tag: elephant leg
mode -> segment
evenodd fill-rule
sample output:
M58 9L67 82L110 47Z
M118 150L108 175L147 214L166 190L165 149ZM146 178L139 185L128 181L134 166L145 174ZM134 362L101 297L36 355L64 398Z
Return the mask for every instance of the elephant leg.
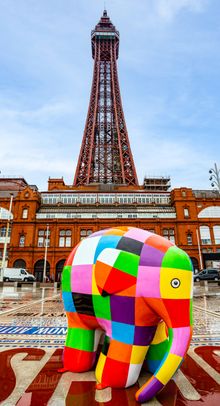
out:
M148 371L154 374L155 370L156 371L165 355L167 351L169 343L169 341L167 337L167 331L165 323L162 320L158 325L156 330L155 335L147 353L147 354L144 365Z
M63 368L60 372L68 371L75 372L84 372L89 370L93 367L96 357L96 351L100 336L100 331L79 327L81 328L71 327L73 328L68 327L67 335L63 355Z
M134 384L137 380L144 360L149 346L140 346L127 344L110 338L106 335L102 350L100 354L95 373L96 374L96 378L99 383L97 385L97 389L102 389L106 387L121 388L128 387Z

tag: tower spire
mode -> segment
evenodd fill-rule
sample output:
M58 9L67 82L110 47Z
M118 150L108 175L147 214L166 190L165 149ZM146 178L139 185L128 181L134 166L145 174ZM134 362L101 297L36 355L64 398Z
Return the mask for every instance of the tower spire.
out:
M74 186L87 185L94 183L104 183L131 185L138 185L137 177L128 136L122 105L117 69L117 61L119 53L119 33L111 21L107 13L106 9L104 9L103 15L93 31L91 32L92 54L94 61L93 79L90 100L83 138L74 181Z

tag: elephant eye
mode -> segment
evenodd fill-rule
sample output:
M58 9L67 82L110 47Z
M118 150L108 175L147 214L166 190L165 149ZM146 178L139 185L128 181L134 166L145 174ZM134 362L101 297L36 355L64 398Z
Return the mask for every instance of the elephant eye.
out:
M180 285L180 280L176 278L171 281L171 286L174 288L178 288Z

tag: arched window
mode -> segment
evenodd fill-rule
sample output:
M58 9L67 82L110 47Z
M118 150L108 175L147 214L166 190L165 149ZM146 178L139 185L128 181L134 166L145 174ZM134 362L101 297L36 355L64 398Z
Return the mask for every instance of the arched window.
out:
M217 225L213 227L214 236L215 244L220 244L220 226L218 225Z
M59 247L71 247L71 234L72 234L71 230L63 230L63 229L59 231Z
M189 210L189 208L188 207L184 207L184 217L186 218L190 217Z
M220 218L220 206L210 206L200 211L198 215L198 218Z
M0 219L4 219L6 220L13 219L13 214L9 212L10 211L4 208L0 207Z
M200 226L200 230L201 244L204 245L210 245L211 243L210 230L208 226Z
M28 217L28 209L27 208L23 208L22 213L22 217L23 219L27 219Z
M0 237L6 237L6 226L4 226L0 228ZM11 229L9 226L8 233L8 237L10 237L11 233Z
M25 245L25 235L20 235L19 240L19 247L24 247Z
M187 245L192 245L193 244L192 237L192 233L187 233Z
M36 278L37 281L42 282L43 282L43 278L44 260L42 259L36 262L34 266L34 274ZM46 263L46 275L49 279L50 275L50 265L48 261Z
M26 262L22 259L18 259L14 261L13 266L15 268L21 268L26 269Z
M58 263L56 265L56 271L55 280L58 282L62 281L61 280L61 276L65 261L65 259L58 261Z

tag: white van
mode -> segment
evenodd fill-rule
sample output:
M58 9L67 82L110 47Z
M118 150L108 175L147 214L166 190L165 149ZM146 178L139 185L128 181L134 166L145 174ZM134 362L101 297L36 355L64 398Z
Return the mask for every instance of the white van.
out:
M25 269L19 268L7 268L3 269L3 281L25 281L34 282L36 279L32 274L28 273Z

